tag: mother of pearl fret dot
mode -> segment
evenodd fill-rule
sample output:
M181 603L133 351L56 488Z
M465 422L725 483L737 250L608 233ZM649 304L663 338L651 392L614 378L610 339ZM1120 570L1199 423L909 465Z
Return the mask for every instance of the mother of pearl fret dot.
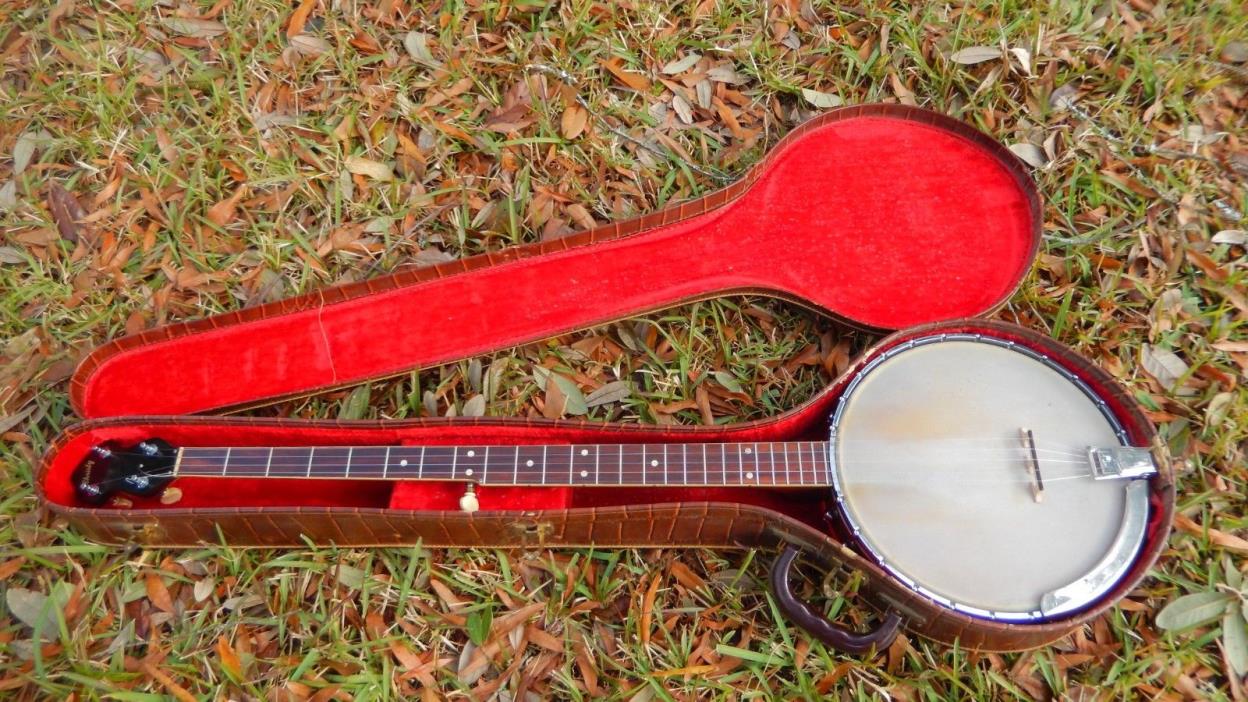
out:
M583 456L587 456L589 452L588 451L587 449L582 449L580 453Z
M580 476L584 478L587 477L588 473L585 469L580 472Z
M651 462L651 466L653 467L657 467L659 465L659 461L657 460L652 460Z
M466 455L471 458L475 456L475 451L473 450L468 450Z
M744 453L748 455L753 453L751 448L745 448L744 451Z
M752 472L747 472L746 474L746 478L749 479L753 479L754 475Z
M409 462L405 459L401 460L400 459L399 465L402 466L407 466Z
M465 473L468 477L469 476L473 475L473 469L470 468L465 471Z
M526 462L526 466L528 467L532 467L534 465L534 461L532 460L527 460Z

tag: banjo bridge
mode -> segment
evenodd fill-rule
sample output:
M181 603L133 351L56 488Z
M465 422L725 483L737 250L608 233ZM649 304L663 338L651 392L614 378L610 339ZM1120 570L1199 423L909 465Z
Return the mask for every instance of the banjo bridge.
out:
M1088 452L1092 470L1092 477L1097 480L1146 478L1154 475L1159 471L1148 448L1122 446L1116 447L1090 447Z

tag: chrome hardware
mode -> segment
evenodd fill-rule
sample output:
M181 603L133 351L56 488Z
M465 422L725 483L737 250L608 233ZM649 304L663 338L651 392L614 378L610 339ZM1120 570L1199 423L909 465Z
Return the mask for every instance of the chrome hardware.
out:
M1105 556L1083 577L1065 586L1044 594L1041 600L1041 612L1046 617L1055 617L1075 611L1095 601L1107 592L1126 575L1132 564L1148 525L1149 501L1148 483L1144 481L1132 481L1126 487L1126 498L1125 509L1119 531Z
M1158 472L1151 453L1147 448L1120 446L1118 447L1091 447L1088 452L1094 479L1099 480L1126 478L1130 479L1154 476Z

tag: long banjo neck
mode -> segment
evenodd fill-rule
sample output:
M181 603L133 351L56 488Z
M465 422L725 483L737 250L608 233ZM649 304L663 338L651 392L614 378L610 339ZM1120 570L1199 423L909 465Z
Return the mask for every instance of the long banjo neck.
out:
M178 450L170 477L212 477L456 481L486 486L621 486L652 487L743 486L794 487L830 486L828 442L793 442L665 444L601 444L426 446L189 447Z
M671 444L588 444L440 446L190 447L177 448L160 439L150 439L125 448L112 444L93 447L71 476L77 497L88 504L102 504L117 492L141 496L155 495L177 477L270 479L321 479L445 481L464 482L467 492L461 504L465 510L475 511L474 486L774 487L832 487L828 441Z

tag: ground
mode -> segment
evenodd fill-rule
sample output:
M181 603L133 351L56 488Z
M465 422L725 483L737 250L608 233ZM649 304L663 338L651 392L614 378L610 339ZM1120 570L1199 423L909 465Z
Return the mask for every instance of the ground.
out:
M0 689L12 697L357 699L402 697L681 699L800 698L1242 699L1243 637L1231 617L1175 634L1159 630L1156 613L1178 597L1236 584L1248 546L1243 498L1248 417L1248 262L1245 257L1248 18L1240 2L993 3L982 0L924 5L719 2L446 2L418 8L405 1L37 1L0 3L0 461L0 590ZM1044 243L1034 268L999 316L1054 336L1113 373L1145 406L1172 450L1180 488L1177 529L1155 574L1111 612L1056 645L1025 654L980 655L909 636L869 661L834 654L778 620L761 583L772 553L576 550L512 552L420 549L148 550L102 547L41 518L30 483L37 458L53 436L73 420L65 379L90 347L114 336L383 273L548 238L708 192L740 172L797 123L826 107L874 101L921 104L984 129L1029 162L1044 198ZM377 383L254 411L290 417L396 418L436 414L569 415L628 422L726 422L777 414L823 387L870 338L784 302L739 297L691 305ZM854 583L808 571L807 591L843 621L865 623L872 611L835 593ZM538 383L538 366L571 382Z

